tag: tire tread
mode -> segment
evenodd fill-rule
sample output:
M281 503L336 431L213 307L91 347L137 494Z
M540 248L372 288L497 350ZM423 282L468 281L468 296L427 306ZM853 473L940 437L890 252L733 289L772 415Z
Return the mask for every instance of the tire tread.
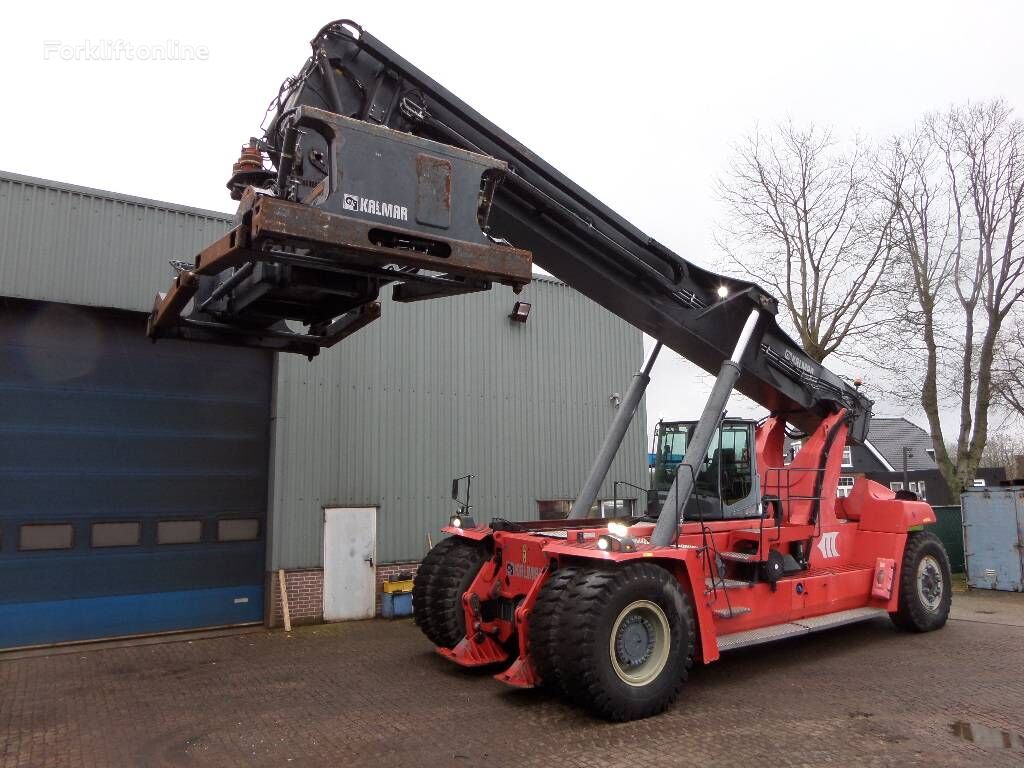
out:
M951 599L951 570L948 558L940 539L933 533L925 531L914 531L908 535L901 564L899 583L898 610L890 614L890 618L897 627L904 630L916 632L926 632L941 628L947 621ZM943 603L940 611L933 615L919 602L916 581L916 567L920 558L929 550L932 555L937 557L941 568L944 581Z
M465 635L461 598L488 557L487 549L479 542L456 537L450 537L438 543L426 556L418 569L414 579L413 594L414 622L435 646L453 648Z
M660 566L646 563L633 563L609 568L581 569L569 583L563 603L563 614L559 627L560 640L553 656L557 677L567 695L576 703L607 719L618 721L638 719L658 714L675 702L687 679L692 666L695 643L695 624L690 600L673 575ZM630 585L641 581L652 595L665 588L677 592L680 599L683 654L678 676L664 695L644 701L627 700L617 696L603 684L595 659L607 659L607 653L596 647L596 643L604 644L607 640L598 636L598 627L616 593Z
M562 567L552 573L542 587L529 618L528 637L528 646L531 660L545 687L564 691L564 686L560 676L559 644L562 609L569 585L576 577L579 569L571 565Z

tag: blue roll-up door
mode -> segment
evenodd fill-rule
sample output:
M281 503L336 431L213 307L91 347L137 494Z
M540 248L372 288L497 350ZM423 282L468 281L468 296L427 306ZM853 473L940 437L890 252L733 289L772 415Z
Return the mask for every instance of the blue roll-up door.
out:
M153 345L144 337L144 315L0 298L0 648L261 621L263 604L272 357L267 352L167 341Z

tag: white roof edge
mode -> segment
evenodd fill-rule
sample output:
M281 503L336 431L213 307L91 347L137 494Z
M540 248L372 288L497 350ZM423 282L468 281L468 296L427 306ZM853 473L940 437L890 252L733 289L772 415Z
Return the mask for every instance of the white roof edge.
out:
M0 180L64 192L83 195L91 198L125 203L150 208L220 220L229 225L234 222L234 214L226 212L203 208L116 192L65 182L37 177L0 169Z
M887 471L895 471L894 467L888 462L885 458L873 445L869 440L865 440L864 443L865 447L871 452L871 454L881 462Z

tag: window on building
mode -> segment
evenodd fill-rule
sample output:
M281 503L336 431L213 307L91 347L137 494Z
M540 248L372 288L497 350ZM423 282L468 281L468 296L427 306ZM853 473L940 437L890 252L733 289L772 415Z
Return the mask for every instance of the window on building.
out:
M538 500L537 502L539 519L546 520L563 519L567 517L571 509L572 503L572 499L550 499L546 500Z
M249 541L258 539L259 535L259 519L223 519L218 521L218 541L222 542L237 541Z
M908 483L908 489L917 495L919 499L926 499L925 490L925 481L912 481Z
M903 490L904 487L902 482L889 482L889 486L892 491L898 491Z
M837 494L839 498L845 498L849 496L854 485L855 479L853 476L840 476L838 483Z
M841 466L846 467L853 467L852 454L852 448L849 446L845 446L843 451L842 462Z
M18 550L25 551L56 550L71 549L73 545L73 526L69 523L59 523L57 524L24 524L19 527L19 535Z
M620 498L618 499L599 499L592 505L589 516L595 518L615 518L636 516L636 498ZM571 510L574 500L570 499L537 500L539 519L546 520L565 519Z
M128 522L108 522L92 523L90 531L90 545L95 548L130 546L136 546L140 543L141 529L141 523L136 521Z
M610 518L633 517L635 512L636 499L630 498L621 498L616 500L612 499L598 500L591 509L591 514L595 517Z
M200 520L170 520L166 521L159 521L157 527L157 544L178 544L197 543L201 542L202 524Z

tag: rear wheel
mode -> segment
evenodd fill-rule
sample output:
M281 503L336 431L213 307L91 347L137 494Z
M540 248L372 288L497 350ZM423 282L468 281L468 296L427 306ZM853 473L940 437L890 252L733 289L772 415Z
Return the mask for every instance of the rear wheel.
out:
M573 700L601 716L613 720L633 720L660 713L674 702L686 680L692 663L695 643L695 626L690 601L673 576L663 568L649 563L635 563L611 568L581 570L570 584L563 602L563 614L559 626L559 644L563 652L558 658L557 678Z
M900 628L912 631L923 632L939 629L946 623L951 605L951 571L947 555L941 542L935 535L928 532L918 531L908 535L901 567L899 585L898 610L890 615L894 623Z
M469 588L488 556L487 549L482 543L458 537L450 537L439 542L426 556L418 569L414 580L413 597L414 621L435 646L452 648L465 637L465 614L461 600L463 595Z

